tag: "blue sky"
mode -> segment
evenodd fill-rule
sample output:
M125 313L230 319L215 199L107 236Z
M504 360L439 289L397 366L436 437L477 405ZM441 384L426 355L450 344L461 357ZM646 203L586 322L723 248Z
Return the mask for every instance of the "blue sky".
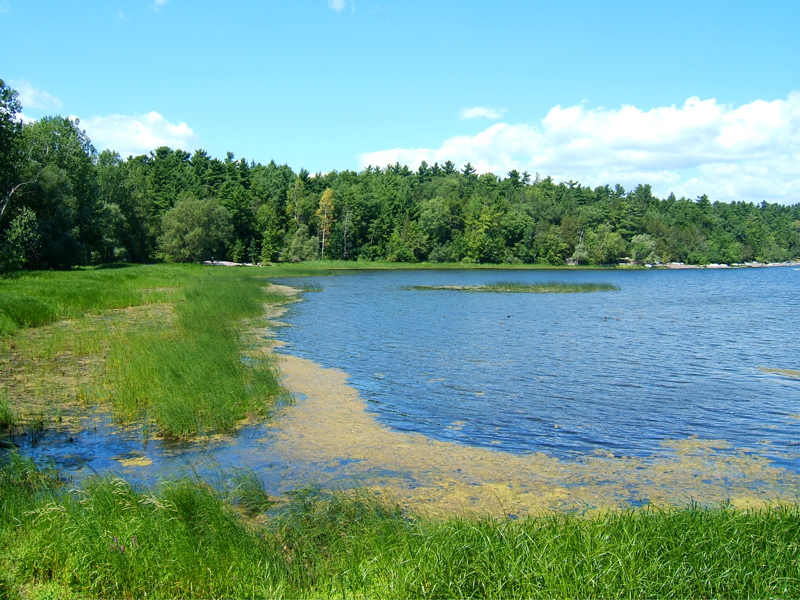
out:
M19 91L26 119L52 114L78 117L98 149L112 148L124 155L146 153L160 145L205 150L220 158L227 152L266 164L270 159L314 172L363 168L368 164L406 163L415 168L421 160L467 162L502 176L513 168L590 185L651 183L658 195L711 196L711 200L798 203L800 195L800 3L785 1L660 1L412 0L240 0L234 3L205 0L0 0L0 77Z

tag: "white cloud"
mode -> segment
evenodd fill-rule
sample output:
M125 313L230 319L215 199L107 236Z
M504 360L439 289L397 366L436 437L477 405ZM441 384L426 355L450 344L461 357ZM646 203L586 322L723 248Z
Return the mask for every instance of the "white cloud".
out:
M18 98L23 108L52 110L61 108L62 104L61 100L44 91L35 88L26 80L17 80L9 82L10 86L18 92Z
M169 0L154 0L153 8L157 11L158 11L165 5L166 5Z
M345 10L349 4L351 12L355 13L355 0L328 0L328 5L330 9L336 12L341 12Z
M81 121L81 127L85 129L89 137L98 150L108 149L117 151L122 157L145 154L161 146L168 146L174 149L179 148L190 152L197 148L198 136L184 121L176 124L170 122L157 112L150 112L142 115L122 115L94 116Z
M784 99L768 101L759 100L737 107L720 103L713 99L690 98L681 106L658 107L647 111L628 105L616 109L556 106L537 124L497 123L474 136L457 136L445 140L439 148L399 148L363 154L360 158L361 166L400 163L416 168L423 159L431 163L450 160L461 166L469 161L479 170L504 176L511 168L551 176L558 181L575 180L590 186L619 183L628 188L648 182L662 198L671 192L693 198L706 193L712 200L795 203L800 201L800 92L792 92Z
M469 119L484 118L492 120L496 120L501 118L505 112L505 108L500 110L492 108L475 106L477 107L466 108L462 109L459 114L460 119Z

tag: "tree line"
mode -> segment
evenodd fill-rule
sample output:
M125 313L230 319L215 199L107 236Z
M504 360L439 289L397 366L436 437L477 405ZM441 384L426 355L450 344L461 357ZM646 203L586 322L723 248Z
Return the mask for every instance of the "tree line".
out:
M16 92L0 79L0 270L67 268L76 265L122 262L229 260L239 262L303 261L317 259L416 262L566 264L613 265L626 256L639 263L678 262L698 264L784 261L800 256L800 205L711 202L705 194L695 199L655 196L646 183L628 191L619 185L590 188L573 181L556 183L550 178L512 170L504 177L479 173L470 165L422 163L416 171L400 164L314 175L272 162L264 165L228 154L221 160L200 149L192 153L166 147L125 159L111 151L97 152L78 121L55 115L25 124L18 119L21 108Z

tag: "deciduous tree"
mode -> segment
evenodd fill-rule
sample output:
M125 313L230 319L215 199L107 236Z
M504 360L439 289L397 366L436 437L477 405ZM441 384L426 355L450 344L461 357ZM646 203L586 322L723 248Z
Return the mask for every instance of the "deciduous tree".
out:
M333 190L330 188L326 188L321 197L318 209L316 212L318 219L318 230L321 236L321 257L324 261L326 238L329 234L334 220L334 211Z
M221 258L233 232L230 215L226 209L214 200L199 200L191 196L182 196L173 208L164 213L162 225L162 234L158 241L165 258L178 262L193 262Z

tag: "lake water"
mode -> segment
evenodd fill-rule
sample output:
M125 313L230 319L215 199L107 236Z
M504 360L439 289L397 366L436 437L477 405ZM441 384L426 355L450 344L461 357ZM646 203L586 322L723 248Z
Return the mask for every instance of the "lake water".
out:
M324 290L309 293L282 319L292 326L279 331L278 338L287 343L281 350L346 372L379 421L395 429L462 444L496 448L514 453L543 452L565 459L602 450L625 456L645 456L661 451L665 440L693 437L728 441L733 448L770 457L777 465L797 472L800 447L800 381L766 369L800 370L800 273L788 267L732 270L584 271L489 270L369 271L303 280ZM570 294L484 293L443 290L410 291L414 285L483 285L504 281L527 283L555 281L612 283L620 291Z
M729 270L588 271L487 270L364 271L320 278L286 279L283 284L322 288L291 304L273 333L284 345L277 351L345 372L362 400L347 402L333 372L315 367L295 375L295 382L322 381L313 401L282 408L273 423L247 425L236 434L177 444L144 437L141 427L116 426L102 407L80 415L80 430L49 428L34 439L18 435L24 453L56 464L77 480L90 473L120 473L133 482L151 484L175 474L199 474L207 479L228 480L233 468L247 467L259 474L271 495L313 482L340 487L374 481L395 496L432 511L437 506L523 512L655 501L680 504L693 497L716 503L734 497L746 502L796 497L800 464L800 341L800 272L787 268ZM488 293L447 290L410 290L410 286L472 286L503 282L535 282L611 283L620 291L564 294ZM326 407L341 404L349 413L325 413ZM352 428L341 414L353 414L360 422ZM362 399L374 418L363 421Z

